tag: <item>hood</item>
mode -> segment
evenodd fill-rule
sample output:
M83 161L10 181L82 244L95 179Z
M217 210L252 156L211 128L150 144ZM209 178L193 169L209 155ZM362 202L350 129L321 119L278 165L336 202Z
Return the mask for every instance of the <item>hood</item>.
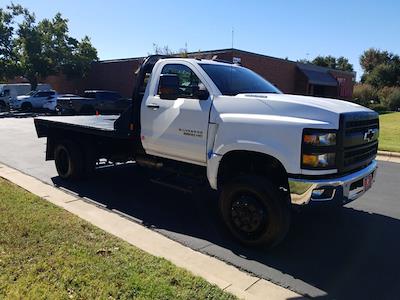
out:
M361 112L359 111L371 112L371 110L367 108L357 104L347 101L340 100L331 98L327 98L307 96L294 95L288 94L265 94L260 95L244 95L250 97L257 97L262 96L263 100L275 101L294 105L306 106L315 108L324 109L336 113Z
M26 95L20 95L22 96L17 96L18 101L19 100L22 100L30 98L30 96Z
M313 123L319 128L339 128L339 115L343 113L362 112L372 112L371 110L362 106L349 102L335 99L285 94L240 94L235 96L217 96L213 104L216 112L212 117L223 114L241 114L249 118L263 119L268 118L285 121L289 120L307 124Z

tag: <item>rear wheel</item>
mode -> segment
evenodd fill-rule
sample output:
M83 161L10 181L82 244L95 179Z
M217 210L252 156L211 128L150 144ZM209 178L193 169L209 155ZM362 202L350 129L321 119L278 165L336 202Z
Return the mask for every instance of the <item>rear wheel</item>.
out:
M224 222L232 235L241 243L247 246L265 246L270 248L280 243L284 238L288 231L290 223L290 207L287 200L280 190L266 178L255 176L245 176L236 179L228 183L223 186L219 201L219 208Z
M33 108L31 103L27 102L24 102L21 106L21 110L24 112L31 112Z
M58 173L61 178L66 179L79 179L83 177L85 172L84 168L82 151L80 149L77 143L70 141L65 141L58 144L55 148L54 156L56 168Z

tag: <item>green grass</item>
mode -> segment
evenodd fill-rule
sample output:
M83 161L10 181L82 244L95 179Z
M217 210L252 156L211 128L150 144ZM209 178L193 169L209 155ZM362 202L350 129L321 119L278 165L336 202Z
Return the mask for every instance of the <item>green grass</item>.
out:
M380 122L380 129L379 146L379 150L389 151L396 152L400 152L400 112L392 112L394 113L389 113L379 116Z
M97 228L69 213L31 194L0 178L0 299L164 299L235 299L231 295L163 259L152 256Z
M293 194L301 195L305 193L310 187L311 186L307 183L297 182L292 182L294 181L290 182L289 181L290 192Z

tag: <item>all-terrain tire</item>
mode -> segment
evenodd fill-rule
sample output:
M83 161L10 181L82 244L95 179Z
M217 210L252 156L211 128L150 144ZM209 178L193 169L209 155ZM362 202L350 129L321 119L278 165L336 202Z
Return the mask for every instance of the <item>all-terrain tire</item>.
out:
M256 176L243 176L234 179L223 186L219 201L219 209L223 220L233 237L241 243L247 246L251 246L271 248L279 244L284 238L289 230L291 213L289 202L287 196L280 191L277 186L271 183L267 178Z
M86 172L85 171L84 159L83 154L78 144L72 141L67 140L63 141L56 145L54 153L55 163L57 171L60 177L67 180L75 180L80 179L84 177Z

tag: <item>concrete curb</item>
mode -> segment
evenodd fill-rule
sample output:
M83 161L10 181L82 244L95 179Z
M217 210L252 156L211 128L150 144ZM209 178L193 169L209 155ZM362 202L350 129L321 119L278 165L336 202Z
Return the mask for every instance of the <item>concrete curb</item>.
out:
M400 153L395 152L383 151L378 151L378 154L377 159L383 161L391 162L396 163L400 163Z
M378 155L382 156L386 156L400 158L400 153L396 152L382 151L378 151Z
M197 252L139 224L129 220L112 211L88 202L81 198L50 185L44 183L37 179L4 165L0 163L0 176L12 182L26 190L74 214L100 228L155 256L162 257L204 279L226 291L231 293L242 299L303 299L304 297L294 292L272 283L264 279L246 273L213 257Z

